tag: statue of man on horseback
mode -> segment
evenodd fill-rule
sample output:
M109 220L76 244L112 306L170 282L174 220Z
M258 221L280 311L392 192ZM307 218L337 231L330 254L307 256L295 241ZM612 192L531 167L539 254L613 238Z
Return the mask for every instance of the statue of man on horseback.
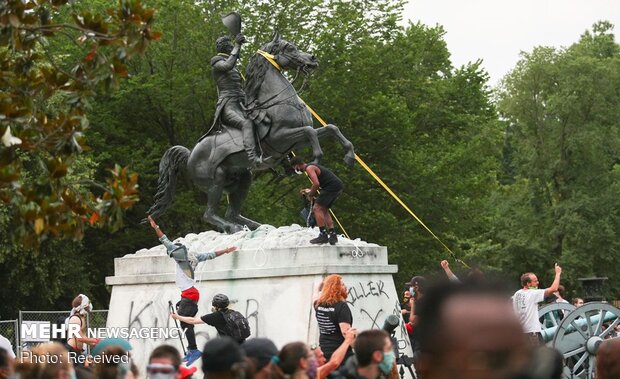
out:
M182 145L173 146L165 152L160 162L157 192L149 212L154 218L162 214L172 205L179 174L185 173L195 187L206 193L208 197L207 208L203 216L204 221L225 232L232 233L242 230L244 226L254 229L261 224L240 214L243 203L247 197L252 181L251 169L262 170L274 168L286 162L291 151L310 146L312 150L312 163L319 163L323 153L319 140L328 136L338 141L345 151L344 162L351 166L355 159L354 148L336 126L329 124L314 130L312 115L282 71L293 70L307 74L319 65L314 55L299 51L294 44L281 38L278 32L252 56L246 71L247 77L243 88L240 74L235 67L241 45L245 40L241 32L241 21L239 15L233 12L223 17L223 22L235 37L235 47L228 38L218 38L218 55L212 59L213 74L217 84L219 94L214 125L198 142L191 151ZM228 194L228 205L224 217L217 215L222 194ZM256 152L257 145L265 157L270 159L261 159ZM216 133L214 127L221 123Z
M244 34L238 33L235 38L235 46L232 45L230 37L224 36L217 39L216 44L217 55L211 59L212 72L218 91L218 99L215 114L215 118L212 126L207 135L212 131L220 128L222 124L224 125L242 130L244 148L252 167L257 167L262 161L261 157L256 153L256 145L253 121L248 119L244 111L245 101L245 94L242 87L242 77L236 66L240 51L241 46L245 41Z

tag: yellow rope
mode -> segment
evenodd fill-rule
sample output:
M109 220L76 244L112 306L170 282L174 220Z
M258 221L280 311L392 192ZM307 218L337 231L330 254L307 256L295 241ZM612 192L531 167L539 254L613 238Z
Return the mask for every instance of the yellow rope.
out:
M467 268L471 268L466 263L456 257L455 253L445 244L439 238L431 229L427 227L423 221L402 201L398 195L394 193L391 189L357 154L355 154L355 159L388 193L421 225L449 252L456 262L460 263ZM324 126L328 125L309 105L304 102L304 103L313 116Z
M355 159L399 204L421 225L448 251L456 262L460 263L467 268L471 268L466 263L456 257L455 253L436 235L425 224L391 189L357 154L355 154ZM258 49L257 53L263 56L279 70L281 71L280 65L275 61L275 57ZM306 106L313 116L324 126L328 124L306 103L300 99ZM330 212L341 228L346 236L350 239L348 235L340 223L331 210Z
M276 68L280 71L282 69L275 59L275 56L272 55L266 52L259 49L258 51L257 49L257 53L262 56L267 60Z

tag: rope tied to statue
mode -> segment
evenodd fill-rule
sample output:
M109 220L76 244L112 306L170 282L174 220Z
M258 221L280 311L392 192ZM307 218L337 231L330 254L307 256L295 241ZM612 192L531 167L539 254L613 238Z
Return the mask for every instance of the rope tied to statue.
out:
M400 198L356 153L355 155L355 159L380 185L396 202L400 205L436 240L437 240L456 262L461 264L468 269L472 268L457 257L455 253L430 229ZM266 58L278 71L282 72L281 66L276 62L274 56L263 51L261 50L256 52ZM300 99L308 109L313 116L325 127L328 124L302 99Z

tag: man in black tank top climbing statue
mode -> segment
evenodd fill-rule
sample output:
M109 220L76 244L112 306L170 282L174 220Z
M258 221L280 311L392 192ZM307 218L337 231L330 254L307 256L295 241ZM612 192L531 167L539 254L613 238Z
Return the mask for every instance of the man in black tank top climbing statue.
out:
M297 174L301 174L306 172L312 183L311 188L302 189L302 193L310 200L314 199L313 211L320 233L318 237L310 240L310 243L317 244L324 244L329 242L332 246L337 243L337 236L334 230L334 225L329 210L343 190L343 183L333 172L324 166L312 163L306 164L301 156L295 156L290 160L290 164Z

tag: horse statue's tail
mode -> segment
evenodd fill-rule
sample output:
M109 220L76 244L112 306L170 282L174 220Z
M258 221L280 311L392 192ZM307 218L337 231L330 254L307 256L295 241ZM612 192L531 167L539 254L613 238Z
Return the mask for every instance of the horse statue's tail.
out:
M159 176L158 180L157 191L154 197L154 202L148 211L151 216L156 217L165 213L172 203L176 189L177 182L179 173L186 173L188 159L190 154L190 150L183 146L178 145L170 148L166 151L161 159L159 167Z

